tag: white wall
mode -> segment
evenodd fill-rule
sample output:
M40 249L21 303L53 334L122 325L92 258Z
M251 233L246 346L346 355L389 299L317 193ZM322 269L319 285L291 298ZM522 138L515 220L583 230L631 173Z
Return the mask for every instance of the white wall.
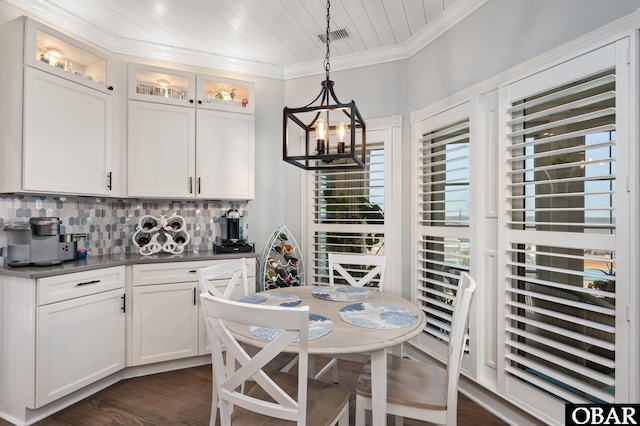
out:
M633 12L640 6L640 0L490 0L481 7L443 35L409 59L408 83L411 88L408 107L410 111L418 110L491 77Z
M403 115L403 174L402 181L403 203L403 241L410 241L410 125L409 114L448 97L578 37L634 12L640 5L640 0L489 0L483 6L407 60L332 73L337 96L341 101L354 99L365 118L379 118L394 115ZM322 68L318 76L294 79L285 82L285 102L287 106L296 107L306 105L318 94L324 75ZM285 221L296 237L300 230L300 212L291 204L285 212ZM403 270L404 294L408 295L410 283L410 248L405 246L403 250ZM301 172L293 166L285 165L288 188L300 181Z

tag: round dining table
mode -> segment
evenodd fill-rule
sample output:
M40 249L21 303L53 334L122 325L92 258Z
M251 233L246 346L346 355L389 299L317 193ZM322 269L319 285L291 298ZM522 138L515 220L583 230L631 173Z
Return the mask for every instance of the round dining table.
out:
M332 321L333 329L321 337L309 340L308 349L309 355L332 355L369 353L371 358L372 416L374 426L386 424L387 378L387 349L402 343L421 333L426 324L426 318L421 309L412 302L395 295L371 289L367 292L367 298L363 300L348 300L340 301L324 299L313 295L314 290L332 289L332 287L303 286L274 289L255 294L285 293L302 300L297 306L309 306L310 316L316 314ZM368 326L354 325L355 321L349 323L341 318L341 309L360 302L366 306L384 305L415 314L416 320L409 325L397 324L392 328L371 328L371 322ZM269 342L252 334L249 327L229 323L229 329L239 341L258 347L264 347ZM292 344L285 351L294 353L298 352L298 345Z

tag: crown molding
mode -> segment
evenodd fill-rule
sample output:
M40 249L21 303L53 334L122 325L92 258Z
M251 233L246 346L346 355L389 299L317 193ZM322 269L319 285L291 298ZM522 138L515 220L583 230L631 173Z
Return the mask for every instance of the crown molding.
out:
M430 22L407 41L405 45L409 57L413 56L447 31L452 28L469 15L487 2L489 0L456 0L441 13L436 16L432 22Z
M251 75L279 79L283 79L284 77L282 65L271 64L252 61L226 56L218 55L196 50L176 47L136 40L116 37L112 52L125 55L134 56L171 62L194 66L198 66L220 70Z
M331 58L331 71L349 69L407 59L414 55L461 21L489 0L457 0L440 14L430 23L404 43L389 47L385 47ZM320 60L291 65L284 67L284 79L289 79L315 75L323 70L323 59Z
M109 34L49 2L16 0L5 0L6 2L47 23L67 33L83 39L97 46L114 53L204 67L233 72L284 80L320 74L324 72L323 59L285 66L235 58L189 49L118 37ZM456 0L426 26L403 44L375 49L331 58L332 71L337 71L391 62L410 58L487 2L489 0Z
M330 57L331 71L336 71L402 60L408 58L407 52L404 45L395 45L397 46L384 47L346 55ZM317 60L286 66L284 68L284 80L320 74L324 72L323 60Z
M30 17L40 21L47 26L51 26L60 31L75 38L81 38L90 43L109 51L113 51L114 41L114 36L94 26L74 15L56 6L49 2L33 1L28 2L17 0L3 0L6 2L25 12Z

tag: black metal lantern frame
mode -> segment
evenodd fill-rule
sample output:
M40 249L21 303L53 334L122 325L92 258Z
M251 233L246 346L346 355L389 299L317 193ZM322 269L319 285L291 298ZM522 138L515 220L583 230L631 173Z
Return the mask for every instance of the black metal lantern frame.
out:
M285 107L283 113L283 160L303 169L308 170L331 169L365 169L366 141L366 125L354 101L347 103L341 103L337 98L333 89L334 83L329 77L330 64L329 59L330 55L329 44L330 1L327 1L326 57L324 63L326 78L321 84L322 89L319 95L309 104L300 108L291 108ZM295 152L304 151L299 155L291 154L289 135L289 121L297 125L304 136L304 146ZM339 121L349 125L348 143L345 134L345 140L336 144L331 144L331 132L337 133ZM312 133L317 130L317 125L320 119L324 120L327 125L325 139L316 138L316 147L312 147ZM321 104L312 107L319 99ZM299 135L295 135L296 141Z
M365 168L366 140L366 125L354 101L347 103L340 103L336 97L333 88L333 81L326 80L322 82L322 92L311 104L300 108L284 108L283 160L306 170L313 170L335 168ZM317 140L315 148L312 145L312 137L318 118L324 118L328 124L328 132L336 131L336 125L337 119L330 120L330 112L340 115L344 115L344 121L348 123L350 132L348 146L341 150L338 145L332 146L329 137L326 138L326 148L320 151ZM290 155L289 150L289 120L296 124L304 133L304 155ZM311 123L306 124L296 114L315 113ZM317 101L321 96L323 100L319 106L309 106ZM328 100L334 100L333 104L329 104ZM361 140L357 145L358 134Z

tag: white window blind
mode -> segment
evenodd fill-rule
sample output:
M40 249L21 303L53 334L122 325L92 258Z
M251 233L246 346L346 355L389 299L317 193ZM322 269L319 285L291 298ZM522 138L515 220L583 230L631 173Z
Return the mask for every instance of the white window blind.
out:
M321 284L328 284L328 252L341 252L365 254L385 254L384 249L385 167L384 143L367 143L365 170L336 169L320 170L313 173L313 211L312 224L313 234L312 257L313 269L309 271L310 283ZM360 276L354 268L347 268L355 277ZM363 270L362 275L367 274Z
M444 342L448 342L454 302L457 291L459 273L469 270L470 252L469 226L470 222L470 127L467 108L462 108L455 118L435 119L432 124L428 119L421 130L422 136L418 141L417 153L418 159L418 213L417 218L420 234L418 241L418 268L416 288L418 303L427 317L426 333Z
M509 109L509 130L508 217L509 235L507 287L507 329L506 370L509 375L564 402L615 402L616 340L616 132L616 69L608 69L512 100Z

